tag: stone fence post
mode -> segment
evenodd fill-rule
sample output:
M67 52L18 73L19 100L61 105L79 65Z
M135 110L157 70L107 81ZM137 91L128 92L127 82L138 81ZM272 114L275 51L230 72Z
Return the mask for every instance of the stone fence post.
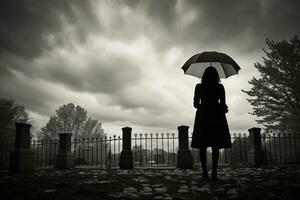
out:
M72 152L71 151L71 135L73 134L67 133L60 133L59 136L59 154L57 155L55 167L59 168L60 169L68 169L74 167L74 156Z
M30 124L22 123L17 123L15 124L16 128L15 143L14 148L10 154L10 158L9 171L12 172L16 173L21 172L19 173L26 172L32 172L34 169L34 165L33 161L34 155L32 151L30 149L31 140L30 131L31 126Z
M259 128L254 127L249 129L248 128L249 133L250 151L249 149L248 156L248 163L253 166L258 166L265 165L266 163L266 158L265 154L262 150L261 141L261 129Z
M132 128L128 127L123 127L122 130L122 143L123 143L122 147L122 151L120 156L120 160L119 167L122 169L133 169L133 155L131 149L131 136Z
M189 146L188 131L189 127L183 125L178 127L178 137L179 147L177 155L177 168L184 169L192 169L193 167L193 159L190 149L189 151Z

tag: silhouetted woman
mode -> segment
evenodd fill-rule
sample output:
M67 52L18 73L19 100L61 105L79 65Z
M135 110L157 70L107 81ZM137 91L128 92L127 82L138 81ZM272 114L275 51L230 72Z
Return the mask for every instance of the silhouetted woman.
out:
M220 79L217 70L211 66L205 69L201 82L195 86L194 101L194 107L197 108L194 125L194 128L192 140L191 147L200 149L200 159L202 170L202 178L208 178L208 174L206 164L207 159L206 154L207 147L212 147L212 171L211 175L212 179L217 179L217 168L219 157L219 149L224 148L231 148L231 143L229 130L226 118L225 113L228 112L226 103L225 98L225 91L223 86L220 82Z

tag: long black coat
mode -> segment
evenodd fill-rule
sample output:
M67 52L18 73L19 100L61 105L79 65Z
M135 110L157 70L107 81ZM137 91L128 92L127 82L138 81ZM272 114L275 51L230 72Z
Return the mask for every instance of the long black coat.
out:
M194 107L197 108L194 125L194 128L192 140L191 147L196 148L206 147L223 148L231 148L231 143L229 130L225 114L227 112L227 108L225 100L225 92L224 88L222 84L213 85L197 84L195 88L194 101Z

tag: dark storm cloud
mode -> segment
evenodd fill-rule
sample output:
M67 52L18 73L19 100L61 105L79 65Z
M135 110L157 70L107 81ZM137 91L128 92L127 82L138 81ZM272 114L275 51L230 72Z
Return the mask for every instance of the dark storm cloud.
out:
M266 38L282 39L282 37L289 37L294 34L300 34L300 11L300 2L296 0L283 1L279 0L231 0L223 1L201 0L191 0L183 1L167 0L163 1L157 0L150 1L144 0L127 0L123 1L108 1L111 5L110 10L117 9L116 14L124 5L138 14L147 16L148 20L146 25L141 27L135 26L131 27L132 18L125 18L120 15L116 17L113 25L106 30L101 30L109 36L114 35L120 39L128 37L135 39L138 34L148 34L156 43L157 50L165 50L175 45L184 46L188 48L193 47L204 49L208 47L217 47L227 43L233 44L242 50L261 49ZM32 58L39 55L52 46L62 45L68 42L68 35L64 31L65 26L72 26L75 30L78 41L84 41L93 30L103 28L96 17L94 6L98 1L61 1L57 0L49 1L45 0L34 1L3 0L0 4L0 53L6 51L19 56ZM180 20L194 11L196 15L186 27L181 27ZM102 19L106 21L111 19Z
M159 21L166 26L173 25L176 19L174 18L175 12L176 0L163 0L165 1L158 0L154 0L150 1L144 0L138 1L140 0L125 0L124 2L128 3L128 5L134 9L143 9L143 12L147 13L148 17L154 18L155 21Z
M10 59L4 59L9 57L9 55L1 56L2 60L1 65L1 76L11 76L13 71L18 72L32 80L41 80L50 82L56 84L61 84L69 89L76 92L105 93L113 95L124 89L126 87L136 83L140 80L141 72L137 66L125 57L121 55L107 54L103 55L97 52L91 52L89 55L81 57L74 52L74 60L67 56L61 56L60 54L48 55L46 59L41 61L37 59L33 61L10 55Z
M20 78L14 71L10 71L4 75L0 74L0 98L5 97L13 98L19 103L25 105L26 109L37 112L44 115L48 115L52 110L50 110L52 102L54 102L60 97L52 94L56 91L48 92L51 91L51 88L48 88L39 82L36 81L31 83L29 78L24 77Z
M59 84L71 91L89 93L97 93L99 92L114 96L121 90L128 86L137 82L140 76L140 70L125 56L110 53L96 52L89 52L87 57L80 55L73 49L72 45L84 45L90 35L96 31L99 31L101 26L95 12L95 5L96 1L62 1L58 0L48 1L44 0L40 1L12 1L0 1L0 61L1 96L13 97L18 101L24 103L28 109L39 113L46 114L49 110L49 105L54 102L59 102L61 98L56 98L55 92L47 83ZM59 53L54 53L61 50L59 48L69 51L74 51L74 55L67 55L70 57L64 57ZM72 56L79 59L80 63L72 62ZM71 28L71 32L67 31Z
M248 51L261 49L266 38L277 39L283 39L283 37L290 37L296 34L300 34L300 12L298 12L300 6L300 2L296 0L280 1L282 0L229 0L225 1L203 0L171 1L145 1L127 0L127 5L134 9L144 9L139 12L145 12L149 18L160 26L153 26L154 31L160 32L164 38L158 41L160 45L164 44L168 47L174 45L183 45L187 47L194 46L203 49L210 47L217 47L227 43L236 45L239 50ZM187 27L180 26L180 19L191 12L196 12L196 17L192 19ZM180 6L184 9L180 11Z
M45 75L44 79L47 79L55 83L61 83L68 87L74 91L97 93L99 92L113 95L118 92L129 86L138 82L141 73L138 67L133 63L132 63L124 57L114 56L116 55L111 55L104 58L99 58L91 57L86 59L85 69L77 69L73 66L68 63L64 63L64 68L60 67L54 68L49 68L49 71ZM40 77L43 72L39 73L35 73L36 77Z
M273 1L269 0L265 1L261 0L246 1L248 0L232 0L228 1L201 1L200 7L204 8L204 18L206 22L203 28L207 27L211 33L209 37L221 41L229 39L233 40L240 37L240 35L246 35L240 39L250 40L254 48L258 46L262 46L261 42L265 40L266 37L277 39L282 39L283 36L290 37L291 35L300 33L300 29L298 25L300 20L300 15L298 11L300 7L299 1L295 0L284 1L278 0ZM244 41L239 41L242 46Z
M92 7L93 6L92 1L83 1L77 0L73 1L61 0L41 0L37 1L31 0L27 1L23 0L4 0L0 2L0 53L7 52L17 55L21 57L30 58L41 55L46 50L54 45L59 45L67 41L67 36L61 34L65 25L67 24L71 25L75 25L77 36L79 40L84 40L87 36L87 32L92 30L94 27L98 27L95 18ZM49 40L53 40L50 43Z

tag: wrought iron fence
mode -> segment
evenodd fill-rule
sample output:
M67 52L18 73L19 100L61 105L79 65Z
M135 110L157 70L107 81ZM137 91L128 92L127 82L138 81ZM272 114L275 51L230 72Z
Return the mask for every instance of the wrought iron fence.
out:
M145 167L149 166L156 167L175 167L177 162L178 138L174 133L148 134L134 134L131 142L134 166L137 167ZM75 165L92 165L101 168L113 168L118 167L120 154L122 150L122 137L113 135L112 137L94 138L83 138L72 141L72 153L74 153L74 161ZM278 135L262 134L261 141L262 150L265 154L268 164L289 163L300 163L300 135L284 134ZM220 152L220 164L244 164L248 162L247 156L250 146L249 140L247 134L232 134L232 149L222 149ZM34 153L34 162L36 167L46 167L54 165L56 157L59 152L59 145L58 140L33 140L31 146L31 148ZM13 144L0 143L0 168L8 168L10 151L13 149ZM195 165L199 165L200 162L198 149L191 149ZM208 164L211 164L211 152L208 150Z
M160 133L162 134L157 133L153 134L154 133L146 134L134 134L134 137L132 139L132 147L134 166L138 167L139 166L154 166L158 167L175 166L177 161L177 155L178 141L178 137L175 137L175 133Z
M122 140L120 136L115 136L111 137L91 138L84 138L72 141L72 150L74 153L74 160L75 165L95 165L101 168L109 168L118 166L119 157L121 150Z
M299 146L300 142L300 138L299 134L283 134L277 135L267 134L263 134L262 137L262 148L266 155L267 161L267 162L271 164L282 163L300 163L300 150Z
M10 153L12 151L14 144L12 143L0 143L0 169L7 169L9 165Z
M33 151L34 155L34 165L37 167L53 166L55 162L56 157L59 151L59 141L56 139L52 140L33 140L32 144L31 145L31 150Z

